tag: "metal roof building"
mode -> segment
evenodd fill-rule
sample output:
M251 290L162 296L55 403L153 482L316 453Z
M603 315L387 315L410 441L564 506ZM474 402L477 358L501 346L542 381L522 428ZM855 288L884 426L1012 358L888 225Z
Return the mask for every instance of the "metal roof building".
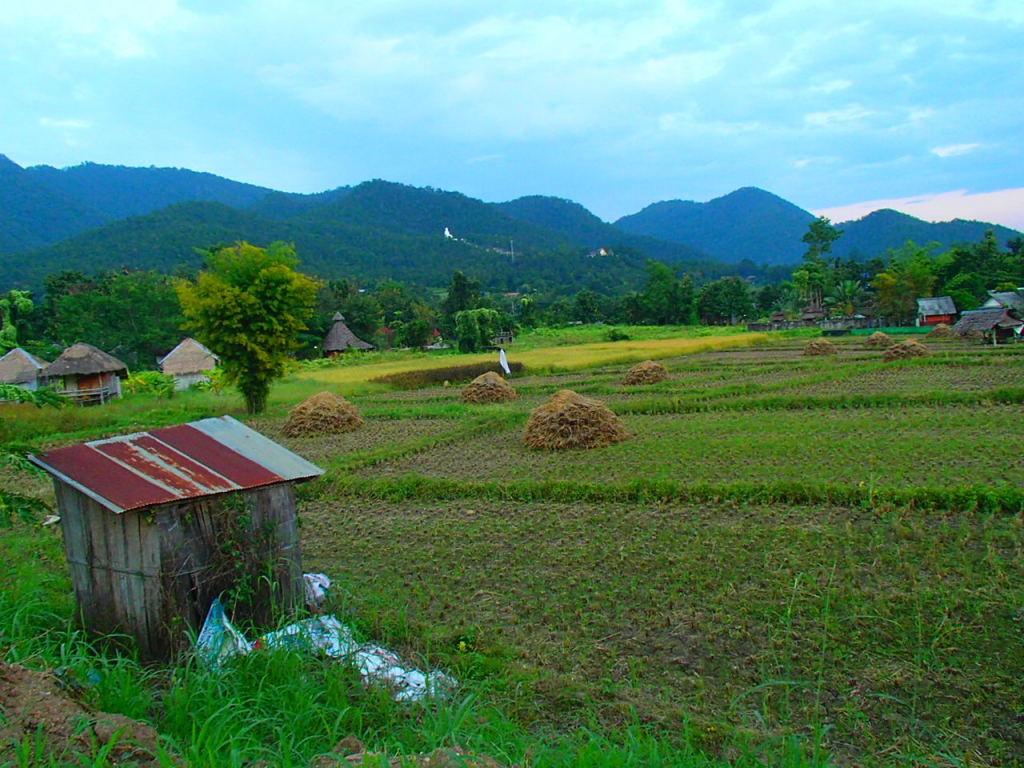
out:
M302 581L294 483L318 477L323 470L230 417L226 416L64 447L29 458L53 476L67 553L79 606L87 627L98 634L125 633L136 637L143 658L166 659L186 641L186 627L198 630L214 597L236 595L235 614L258 623L269 619L269 605L292 606L301 599Z

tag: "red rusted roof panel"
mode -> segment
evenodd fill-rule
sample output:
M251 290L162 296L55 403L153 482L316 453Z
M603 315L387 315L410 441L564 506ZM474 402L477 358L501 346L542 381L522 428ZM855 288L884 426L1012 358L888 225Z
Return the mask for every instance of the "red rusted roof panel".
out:
M100 440L56 450L29 459L113 511L118 512L285 482L302 481L322 474L323 470L232 418L225 416L172 427Z
M50 451L42 457L47 465L75 483L89 489L121 510L142 507L170 502L178 498L176 494L151 482L143 476L113 461L86 443Z
M197 485L209 492L227 491L235 489L236 485L226 478L176 450L169 445L147 434L139 436L132 441L154 456L157 460L167 463L176 471L185 475Z
M247 488L285 481L285 479L262 465L242 455L205 433L188 424L153 430L150 434L175 448L240 486Z

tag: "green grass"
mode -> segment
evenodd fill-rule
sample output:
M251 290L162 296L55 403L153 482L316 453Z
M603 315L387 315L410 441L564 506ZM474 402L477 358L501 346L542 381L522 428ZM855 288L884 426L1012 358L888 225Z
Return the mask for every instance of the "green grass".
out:
M449 668L464 684L451 701L408 707L361 685L348 667L288 654L257 654L216 675L193 664L144 668L115 644L92 645L78 629L58 530L18 523L0 534L0 657L84 680L88 703L153 723L167 747L195 766L304 765L351 733L373 750L406 755L457 744L510 763L538 766L986 766L1024 763L1021 612L1024 605L1024 482L1020 466L1023 349L931 344L932 357L886 365L859 340L840 339L836 358L802 357L806 334L773 334L769 344L693 352L712 330L626 329L640 351L660 350L673 379L647 388L620 385L632 353L601 344L607 327L573 327L519 337L515 349L550 361L513 380L521 399L498 406L463 405L458 386L403 391L365 381L379 369L460 364L463 356L388 353L307 366L273 388L269 410L250 424L329 470L322 480L299 487L305 568L327 571L339 585L332 608L367 638L393 647L420 665ZM35 449L226 413L246 419L237 397L184 392L169 400L133 396L104 408L53 410L0 407L0 442ZM523 449L520 436L531 409L565 386L609 402L635 435L630 441L595 451L548 454ZM325 387L346 393L368 421L362 430L342 435L285 439L279 432L291 405ZM47 480L0 467L0 487L53 500ZM69 762L30 739L16 747L13 765L58 766ZM553 373L575 344L588 344L592 368ZM82 764L106 765L99 754Z

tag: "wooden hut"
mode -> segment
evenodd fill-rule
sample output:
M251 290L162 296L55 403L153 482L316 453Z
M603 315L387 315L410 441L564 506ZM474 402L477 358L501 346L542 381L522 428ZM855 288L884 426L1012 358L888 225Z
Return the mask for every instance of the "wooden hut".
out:
M1009 310L1001 307L996 307L963 312L960 319L952 329L956 333L962 336L967 336L973 333L979 334L986 343L1005 343L1019 340L1021 332L1024 327L1024 322L1014 317Z
M40 384L40 374L50 363L28 352L20 347L14 347L0 358L0 384L13 384L31 390L36 390Z
M267 622L271 608L289 609L302 600L301 558L293 484L323 474L319 468L230 417L226 416L55 449L29 459L53 476L65 547L78 605L87 629L98 634L121 633L136 637L142 658L164 661L188 644L188 630L198 631L214 598L221 596L241 621Z
M163 373L174 377L176 390L186 389L193 384L204 381L209 381L209 374L216 366L219 361L219 357L201 343L192 338L185 338L173 350L159 360L158 365Z
M80 404L102 404L121 395L120 378L127 378L127 367L125 363L89 344L77 343L67 349L52 363L41 372L41 376L46 384L53 387L60 394L68 396Z
M336 312L333 318L333 323L323 342L323 351L325 356L332 357L350 349L365 350L374 350L375 346L360 339L345 324L343 316L340 312Z
M947 296L920 298L916 299L917 309L916 326L934 326L940 324L951 325L955 322L957 311L953 298Z

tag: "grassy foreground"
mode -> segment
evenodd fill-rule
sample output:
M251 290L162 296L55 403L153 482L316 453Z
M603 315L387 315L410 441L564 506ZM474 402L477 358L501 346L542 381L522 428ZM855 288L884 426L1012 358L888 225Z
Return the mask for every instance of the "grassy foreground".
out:
M14 567L0 576L0 654L35 667L67 667L94 704L152 722L191 765L304 765L352 732L374 749L408 755L455 743L510 763L544 766L816 766L837 765L1000 766L1024 763L1023 669L1024 535L1021 522L1020 399L1014 392L1024 366L1019 350L936 345L927 360L888 364L848 339L837 358L802 358L799 341L715 349L663 358L673 378L653 387L622 387L626 359L562 346L544 354L592 360L592 367L556 366L514 380L522 399L499 407L458 403L457 387L402 392L364 383L378 374L370 364L303 372L277 387L270 411L252 425L330 470L324 479L301 490L305 566L329 573L339 584L333 608L365 635L429 666L442 665L464 682L454 700L423 707L394 704L382 691L364 689L346 667L287 655L253 657L216 676L188 663L173 669L144 669L125 657L88 647L75 628L58 531L21 526L0 533L0 551ZM518 438L531 408L565 385L608 401L635 435L627 443L583 453L539 454L523 450ZM192 394L173 401L127 400L96 416L99 409L0 423L2 439L53 444L213 414L235 399ZM367 418L365 428L347 435L286 439L279 434L289 404L325 386L321 374L346 371L332 388L346 392ZM35 755L23 744L14 765L64 765L70 756ZM9 469L0 483L47 494L45 484Z

